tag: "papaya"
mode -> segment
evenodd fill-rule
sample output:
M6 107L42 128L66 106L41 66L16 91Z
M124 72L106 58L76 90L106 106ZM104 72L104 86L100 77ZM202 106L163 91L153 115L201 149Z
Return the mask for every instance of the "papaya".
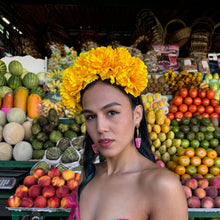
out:
M39 117L40 115L41 104L42 100L40 96L37 94L32 94L28 96L27 101L27 116L32 119L36 117Z
M9 109L13 108L13 104L14 96L13 92L8 92L4 97L3 99L1 108L4 109Z
M14 107L16 107L21 108L24 112L26 115L27 103L28 93L26 89L22 88L18 88L16 92L15 91L14 103Z

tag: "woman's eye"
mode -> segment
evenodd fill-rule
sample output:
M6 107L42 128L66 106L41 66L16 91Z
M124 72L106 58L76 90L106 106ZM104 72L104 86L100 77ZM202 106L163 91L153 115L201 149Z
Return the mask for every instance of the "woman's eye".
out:
M109 111L108 114L109 115L111 116L114 115L118 114L118 112L111 110L113 111Z
M86 120L91 120L95 118L95 115L88 115L86 116L85 117Z

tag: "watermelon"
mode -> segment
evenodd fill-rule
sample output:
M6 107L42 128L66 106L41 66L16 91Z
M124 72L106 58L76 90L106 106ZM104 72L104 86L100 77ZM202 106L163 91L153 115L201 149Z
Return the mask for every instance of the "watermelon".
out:
M22 86L22 81L20 77L21 76L13 75L9 78L8 83L8 85L11 89L15 89Z
M23 84L26 88L31 89L36 88L39 84L39 79L37 75L31 72L30 72L26 74L23 79Z
M30 94L38 94L41 98L41 99L45 98L45 94L46 96L45 92L42 87L39 86L36 88L31 89Z
M0 74L0 86L6 86L7 84L7 80L5 76Z
M7 69L7 67L4 61L0 60L0 75L4 75L6 73Z
M9 68L9 72L13 75L17 75L20 76L23 72L23 67L21 63L18 61L14 60L10 62L8 68Z

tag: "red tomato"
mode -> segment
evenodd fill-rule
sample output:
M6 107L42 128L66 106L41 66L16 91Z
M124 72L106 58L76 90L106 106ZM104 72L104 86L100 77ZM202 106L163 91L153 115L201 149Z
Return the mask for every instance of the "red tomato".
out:
M210 114L214 112L214 107L210 105L208 106L206 106L205 111L205 112Z
M205 107L203 105L199 105L197 108L197 112L199 112L201 114L205 112Z
M184 113L183 116L186 117L192 118L192 113L188 111Z
M214 111L219 114L220 114L220 105L216 105L218 106L215 106Z
M211 112L210 118L216 117L214 118L219 118L219 117L218 113L214 112L212 114Z
M188 108L189 110L189 111L193 113L197 111L197 106L193 104L191 104L191 106L190 104Z
M193 115L194 118L196 115L202 115L198 112L195 112Z
M176 112L175 115L175 119L182 119L183 117L183 113L181 112Z
M191 105L193 101L194 100L190 97L188 96L184 98L183 102L187 105Z
M167 115L167 119L168 117L171 121L172 120L175 118L173 113L168 113Z
M201 104L202 102L201 98L197 97L193 99L193 104L197 105L197 106Z
M193 98L197 97L198 91L196 88L190 88L188 94L189 92L189 96Z
M208 113L204 112L202 115L203 118L209 118L210 117Z
M206 90L203 88L199 88L198 91L198 97L203 98L207 97L206 96Z
M172 104L169 106L169 112L172 113L176 113L178 111L178 107L176 105Z
M217 106L219 102L218 101L217 99L211 99L211 105L213 106Z
M210 104L210 100L207 98L203 98L202 101L202 105L204 106L208 106Z
M178 106L182 104L183 100L184 99L180 96L175 96L173 99L173 104L177 105Z
M185 113L183 112L187 112L188 108L189 107L185 104L181 104L179 107L179 111Z
M208 99L213 99L215 95L215 91L211 89L208 90L206 95Z
M188 90L185 88L181 88L180 91L180 96L184 98L185 97L188 95Z

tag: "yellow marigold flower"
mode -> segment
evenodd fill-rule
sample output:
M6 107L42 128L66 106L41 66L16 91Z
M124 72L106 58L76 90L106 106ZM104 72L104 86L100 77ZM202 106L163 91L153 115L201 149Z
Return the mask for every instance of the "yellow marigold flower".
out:
M73 66L66 69L63 74L63 80L62 87L60 92L62 96L62 100L64 105L69 109L76 111L82 111L81 102L81 95L80 93L86 86L99 78L102 80L109 79L112 84L117 83L115 84L119 85L124 88L125 91L135 97L139 96L144 89L146 88L148 80L147 77L148 74L146 65L139 58L131 56L127 49L123 47L121 47L114 49L110 46L106 47L99 47L91 50L85 53L81 53L74 63Z

